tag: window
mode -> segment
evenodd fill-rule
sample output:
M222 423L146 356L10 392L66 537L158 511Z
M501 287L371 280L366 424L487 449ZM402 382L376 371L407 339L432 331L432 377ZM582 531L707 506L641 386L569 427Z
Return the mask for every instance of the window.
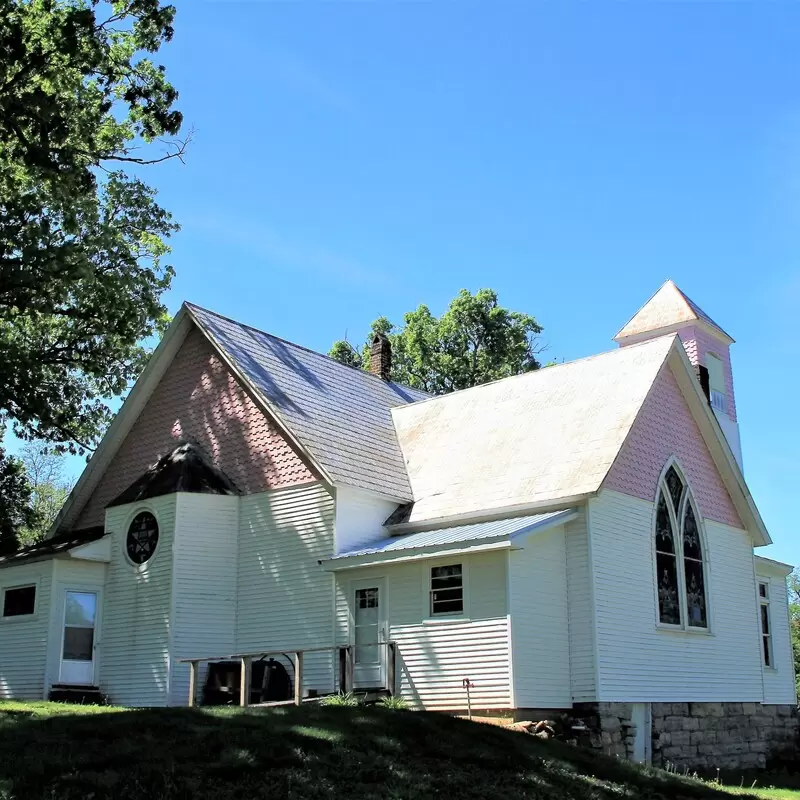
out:
M769 607L769 587L767 582L759 582L760 619L761 627L763 664L767 667L773 667L773 661L770 618Z
M431 616L451 615L463 613L464 606L463 599L463 576L461 563L456 565L439 566L431 568L430 612Z
M722 360L718 357L710 353L706 354L706 366L708 370L709 378L709 385L710 403L713 408L727 414L727 393L725 377L725 372Z
M674 466L670 466L660 486L656 506L655 533L655 555L658 602L658 619L661 624L689 628L706 629L708 625L705 579L705 569L700 528L697 515L686 484Z
M34 614L35 610L36 588L35 584L28 586L6 589L3 594L3 617L14 617Z
M126 550L129 558L134 564L139 565L146 563L154 554L159 538L159 530L156 518L150 512L141 512L134 517L129 527L126 540Z

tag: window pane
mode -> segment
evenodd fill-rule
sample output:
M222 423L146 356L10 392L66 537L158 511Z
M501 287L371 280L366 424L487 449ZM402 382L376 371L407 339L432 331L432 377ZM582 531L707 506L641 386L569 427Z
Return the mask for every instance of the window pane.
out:
M674 467L670 467L666 475L665 479L670 496L672 500L674 511L678 511L683 488L683 483Z
M761 618L762 634L770 634L769 619L768 607L766 604L762 604L760 609L761 611Z
M687 603L687 615L688 625L692 627L707 627L706 604L702 562L688 558L684 560Z
M35 608L36 586L23 587L5 590L3 602L3 617L9 617L34 614Z
M432 614L453 614L463 612L463 601L460 597L456 599L435 600L433 602Z
M768 598L767 585L763 583L759 583L759 593L760 597L764 598Z
M360 589L356 590L356 595L357 607L360 609L377 608L379 604L378 595L379 593L377 588L369 588L367 589Z
M64 639L63 658L67 660L71 660L92 661L92 653L94 632L93 628L80 628L66 627L64 631Z
M763 657L765 666L771 666L770 645L770 640L769 636L762 636L763 648Z
M675 545L672 525L668 511L666 500L662 492L658 500L656 523L656 550L660 552L675 554Z
M683 532L684 558L702 560L702 553L699 532L695 515L691 503L687 503L684 517Z
M65 621L66 625L80 626L85 627L94 627L96 611L96 595L92 593L73 592L69 591L66 596L66 606Z
M681 624L676 561L675 555L657 553L656 559L657 563L659 611L659 621L666 624Z

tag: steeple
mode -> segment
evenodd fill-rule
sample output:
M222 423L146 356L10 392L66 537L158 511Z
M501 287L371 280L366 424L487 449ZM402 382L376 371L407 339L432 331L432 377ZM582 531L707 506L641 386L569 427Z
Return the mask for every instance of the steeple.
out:
M729 345L735 342L718 324L695 303L682 292L672 280L667 280L648 301L615 336L614 340L622 346L680 330L683 326L700 324Z
M726 437L733 453L741 468L742 463L739 431L737 422L729 347L735 340L692 300L680 290L672 280L667 280L615 336L614 340L622 347L669 334L677 333L697 373L702 387Z

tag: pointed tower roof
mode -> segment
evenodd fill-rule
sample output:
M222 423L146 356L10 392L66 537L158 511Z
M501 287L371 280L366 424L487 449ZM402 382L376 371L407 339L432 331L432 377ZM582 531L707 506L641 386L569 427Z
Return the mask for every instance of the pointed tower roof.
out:
M694 302L681 291L672 280L667 280L648 301L614 337L616 342L633 337L638 337L646 333L651 335L673 332L688 324L699 323L730 343L735 341Z

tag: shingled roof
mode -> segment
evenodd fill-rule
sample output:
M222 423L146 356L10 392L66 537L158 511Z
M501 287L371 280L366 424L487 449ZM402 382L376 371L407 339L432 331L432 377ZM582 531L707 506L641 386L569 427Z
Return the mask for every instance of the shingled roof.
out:
M268 405L276 417L289 429L331 482L368 490L402 502L413 498L390 413L392 408L429 397L426 393L383 380L368 372L346 366L328 357L194 305L186 304L193 318Z

